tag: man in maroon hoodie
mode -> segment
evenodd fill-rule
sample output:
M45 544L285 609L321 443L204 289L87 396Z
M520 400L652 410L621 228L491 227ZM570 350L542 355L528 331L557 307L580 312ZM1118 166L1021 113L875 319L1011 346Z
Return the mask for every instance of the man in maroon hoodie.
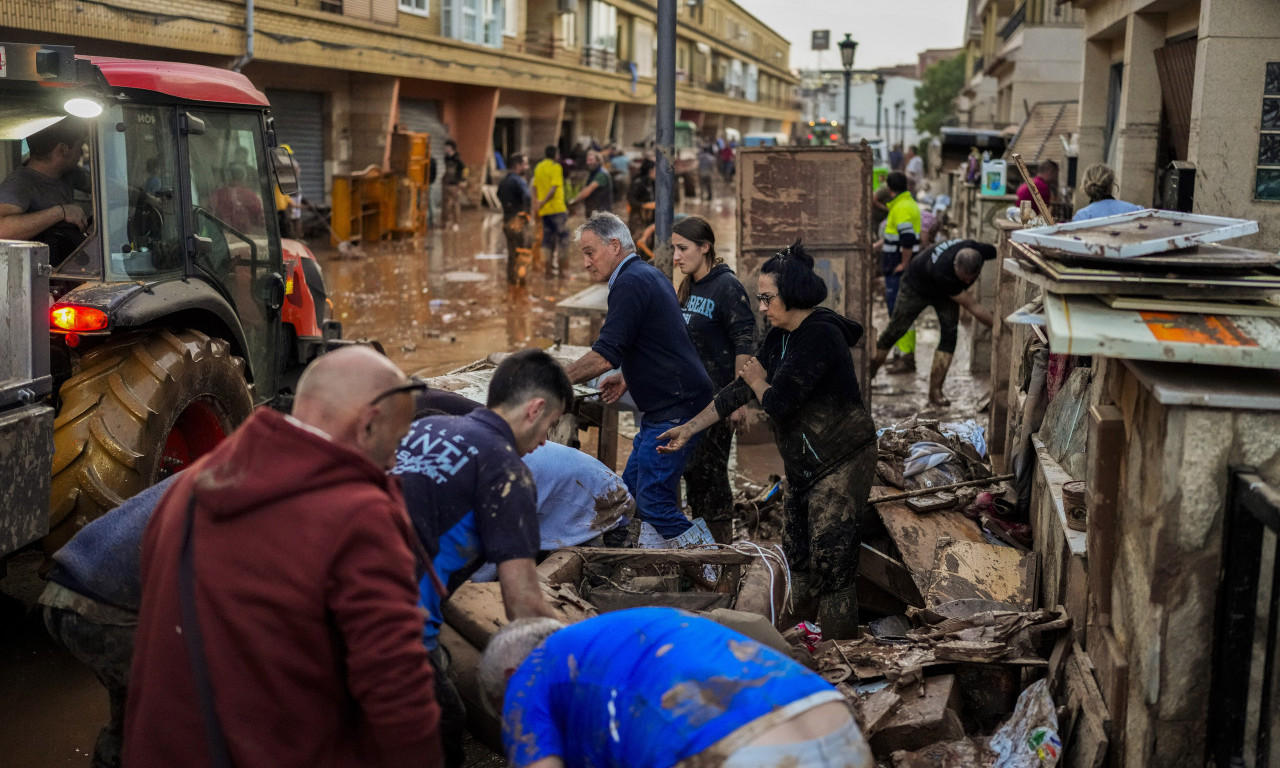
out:
M439 711L433 696L433 676L422 640L424 617L419 609L414 537L396 481L384 474L413 416L412 386L391 362L367 347L349 347L324 355L300 379L292 417L261 408L221 445L180 476L161 501L143 537L143 593L125 722L124 765L200 768L213 765L219 730L229 761L237 767L438 766L440 758ZM196 622L183 620L181 569L189 520ZM199 630L210 695L202 697L187 642ZM217 725L211 728L203 718L202 701L212 699Z

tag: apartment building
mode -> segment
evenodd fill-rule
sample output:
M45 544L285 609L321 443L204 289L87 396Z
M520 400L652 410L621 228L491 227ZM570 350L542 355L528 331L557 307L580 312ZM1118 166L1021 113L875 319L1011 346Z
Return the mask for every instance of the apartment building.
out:
M543 146L584 138L630 145L653 138L655 117L656 3L652 0L102 0L51 3L46 0L6 0L0 4L0 40L70 44L81 53L175 60L225 67L236 63L272 101L280 135L292 145L302 164L304 195L323 201L334 176L386 165L390 157L390 134L396 126L431 133L436 150L451 135L468 166L482 169L493 151L541 153ZM794 92L797 81L788 71L790 43L730 0L687 0L678 4L677 118L696 122L705 137L725 131L789 131L799 114Z
M967 54L965 87L958 105L962 123L971 128L999 129L1021 123L1035 103L1072 100L1078 96L1080 80L1083 12L1055 0L969 0L965 49Z
M1117 197L1140 204L1172 208L1184 205L1187 189L1185 174L1194 175L1190 209L1194 212L1258 220L1260 233L1232 243L1274 251L1280 243L1280 9L1274 0L1073 0L1071 5L1084 16L1083 77L1080 85L1079 168L1104 160L1117 171ZM1170 174L1184 175L1180 200L1164 188Z

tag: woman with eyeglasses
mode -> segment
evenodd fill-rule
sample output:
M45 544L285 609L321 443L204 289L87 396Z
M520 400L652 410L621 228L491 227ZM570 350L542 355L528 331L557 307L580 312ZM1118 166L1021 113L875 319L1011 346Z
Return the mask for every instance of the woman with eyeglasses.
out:
M813 617L812 599L817 598L816 617L826 638L845 639L857 637L858 613L855 581L861 534L874 528L873 513L867 503L877 457L875 427L861 397L850 350L864 332L861 325L819 305L828 296L825 282L813 270L814 260L798 242L767 260L761 269L757 302L772 327L754 356L739 368L736 380L720 390L709 406L688 422L659 435L659 451L678 451L691 437L713 425L755 397L770 418L786 474L784 548L791 566L793 591L798 595L800 617Z
M676 292L685 321L700 358L716 390L729 385L754 352L755 321L746 291L731 269L715 254L715 235L709 224L701 218L690 216L675 222L672 233L673 261L684 277ZM718 542L731 544L732 494L728 473L728 463L733 434L731 420L725 419L709 427L692 454L683 474L694 518L702 517Z

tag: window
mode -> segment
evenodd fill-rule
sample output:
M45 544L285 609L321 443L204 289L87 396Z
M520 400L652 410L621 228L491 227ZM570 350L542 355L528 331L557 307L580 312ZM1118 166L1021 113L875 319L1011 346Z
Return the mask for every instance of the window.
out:
M175 116L173 108L128 105L112 107L111 114L102 118L109 124L114 123L117 129L104 132L102 165L109 189L124 180L128 199L111 201L106 209L105 234L108 256L106 263L108 280L128 280L143 276L149 278L168 273L179 273L185 268L181 232L181 213L178 200L176 150L173 135Z
M504 3L503 14L503 34L508 37L517 37L519 34L518 24L519 10L519 4L520 0L508 0Z
M597 0L591 0L589 7L589 26L587 44L590 48L617 52L617 9L611 5Z
M442 0L442 33L447 37L454 39L495 48L501 48L503 31L505 24L505 0Z
M561 28L560 33L562 48L573 50L577 47L577 13L566 13L560 15L560 22Z
M398 0L398 3L400 11L417 15L428 16L430 9L430 0Z
M1259 146L1257 159L1258 163L1255 180L1254 199L1259 200L1280 202L1280 61L1266 63Z

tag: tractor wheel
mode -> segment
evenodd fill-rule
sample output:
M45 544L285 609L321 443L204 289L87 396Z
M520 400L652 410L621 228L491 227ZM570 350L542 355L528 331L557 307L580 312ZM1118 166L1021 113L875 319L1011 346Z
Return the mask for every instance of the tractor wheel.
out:
M77 373L60 388L61 406L55 421L50 530L43 543L49 555L68 541L80 528L140 491L182 469L207 452L250 415L253 405L245 378L245 360L230 354L228 342L193 330L160 330L127 335L84 354Z

